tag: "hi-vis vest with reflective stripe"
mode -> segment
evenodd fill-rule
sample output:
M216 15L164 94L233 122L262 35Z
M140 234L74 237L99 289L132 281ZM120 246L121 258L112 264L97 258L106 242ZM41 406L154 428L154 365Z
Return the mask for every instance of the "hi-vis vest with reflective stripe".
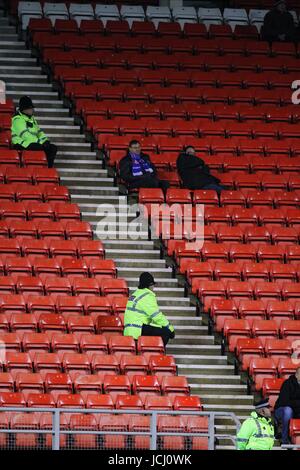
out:
M147 289L137 289L129 298L126 308L124 319L124 336L132 336L135 340L140 336L143 324L159 327L168 327L171 331L175 331L173 327L168 321L164 314L160 312L157 302L155 293L146 288Z
M19 112L13 117L11 126L12 140L12 144L14 145L18 144L25 148L26 148L32 143L36 143L43 144L47 139L48 141L47 137L44 133L40 128L36 120L33 116L28 116L20 112Z
M251 417L246 420L242 425L237 435L236 441L237 449L240 450L271 450L273 447L275 438L274 437L274 427L271 420L258 415L256 412L252 412Z

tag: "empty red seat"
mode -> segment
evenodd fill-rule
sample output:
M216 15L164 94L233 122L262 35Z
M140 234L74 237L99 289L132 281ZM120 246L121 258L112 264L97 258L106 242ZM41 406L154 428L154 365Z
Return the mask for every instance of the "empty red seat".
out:
M91 276L92 277L99 278L100 280L103 276L116 277L117 272L115 262L112 260L107 259L103 260L95 259L90 259L86 258L87 262Z
M173 406L175 411L202 411L203 408L199 396L175 396L174 399Z
M68 331L71 333L79 332L86 333L91 333L93 334L95 329L93 320L91 317L87 316L81 317L83 316L78 316L70 315L67 322Z
M151 373L155 375L160 376L166 375L167 376L172 375L176 375L177 367L173 356L157 355L150 355L149 360L149 369Z
M33 358L34 368L36 372L44 371L51 372L61 372L62 367L61 362L56 353L40 353L38 352L34 354Z
M239 303L238 308L239 312L239 316L242 318L257 317L261 319L265 319L266 313L266 308L264 303L260 300L245 300L241 299Z
M127 354L131 353L136 354L136 347L135 342L133 338L129 336L111 336L109 340L109 350L111 354L115 354L117 352L123 352Z
M157 376L134 375L132 378L132 386L133 392L134 394L138 394L142 397L143 397L147 394L154 394L159 395L161 394L161 390L159 382Z
M99 316L97 319L97 332L100 334L115 333L122 334L123 332L123 325L121 320L120 317L115 317Z
M62 331L62 332L66 331L66 325L64 319L62 315L54 314L41 314L39 317L39 328L41 332L46 331Z
M0 392L0 406L5 407L24 407L26 406L26 402L24 397L22 393L20 392Z
M255 384L255 390L258 391L262 389L263 380L266 378L276 378L277 374L277 370L276 366L274 362L271 358L257 358L255 357L250 360L249 368L249 372Z
M279 377L284 379L288 379L290 375L295 373L296 370L298 365L297 365L295 360L296 359L283 357L279 359L277 366Z
M71 379L67 373L46 373L44 381L45 385L45 389L47 393L54 391L67 392L71 393L72 391L72 383Z
M119 367L119 362L116 357L117 356L111 355L105 355L102 353L96 354L96 353L92 355L91 359L91 363L92 371L95 373L101 372L105 372L109 373L112 372L119 373L120 368Z
M15 370L32 372L32 362L30 357L28 353L23 352L19 352L7 351L6 356L5 362L6 364L6 371L11 372L9 371Z
M45 333L38 333L34 332L30 333L31 332L25 332L23 336L22 345L23 343L23 350L27 352L28 351L50 352L50 341L47 334Z
M187 381L186 377L174 376L168 376L164 377L161 377L161 388L163 395L189 395L190 393L190 388Z
M82 334L80 338L80 348L83 353L85 353L89 351L100 352L102 351L106 353L108 352L108 346L106 337L103 335L93 335L86 333L88 334Z
M83 315L83 310L84 312L82 301L79 297L75 297L60 295L58 295L56 301L56 307L58 312L62 315L66 314Z
M252 333L254 337L266 337L271 339L274 338L278 338L278 327L275 321L273 320L257 320L255 319L252 324Z
M128 289L127 282L123 279L102 279L100 282L100 286L102 294L103 295L111 295L115 294L128 296Z
M250 325L247 320L237 319L229 319L227 318L224 323L223 331L224 335L227 340L229 344L229 350L233 352L238 338L246 338L251 336L251 330Z
M161 337L155 337L141 336L138 338L137 349L138 353L142 354L145 352L150 352L164 354L165 350L163 342Z
M148 365L146 360L144 356L138 356L122 354L120 361L120 369L123 374L131 375L143 374L147 374L148 370Z
M106 314L108 316L111 312L111 305L108 299L109 298L93 296L88 295L90 296L85 296L84 303L84 310L87 316L88 315L97 316Z
M279 357L290 356L292 353L292 348L290 342L286 339L275 339L267 338L265 342L265 347L264 345L266 355L267 357L271 357L275 358Z
M282 320L280 326L280 334L282 338L295 338L299 337L300 333L300 320Z

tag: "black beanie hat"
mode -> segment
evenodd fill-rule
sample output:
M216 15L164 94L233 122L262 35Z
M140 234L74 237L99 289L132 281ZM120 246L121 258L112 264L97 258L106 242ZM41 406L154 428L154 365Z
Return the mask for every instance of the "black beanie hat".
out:
M20 98L19 103L19 109L21 112L26 109L29 109L34 108L33 103L30 97L28 96L24 96Z
M143 289L155 284L155 282L153 276L148 272L144 272L140 275L139 282L139 289Z

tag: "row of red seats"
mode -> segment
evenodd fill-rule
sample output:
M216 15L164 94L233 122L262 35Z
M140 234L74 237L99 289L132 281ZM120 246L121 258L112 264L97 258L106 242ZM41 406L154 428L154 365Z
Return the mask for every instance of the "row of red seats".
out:
M259 300L263 298L281 300L297 299L300 295L300 283L291 283L291 281L275 281L271 282L252 279L245 281L230 280L209 281L197 278L192 279L192 293L198 296L199 300L203 304L205 300L207 304L210 299L220 298L227 299L235 298L254 299Z
M86 120L86 130L92 133L95 139L97 139L98 134L106 134L127 135L131 134L152 135L167 135L176 137L182 135L195 137L218 136L225 137L244 136L250 138L268 137L273 139L296 138L300 138L300 132L296 125L288 123L277 122L265 123L258 121L237 122L226 120L219 120L215 122L208 119L198 118L188 121L178 119L174 120L169 119L165 120L144 118L138 119L131 119L127 117L119 117L115 119L103 119L102 117L88 116Z
M297 157L300 153L299 139L284 139L280 140L263 138L249 139L238 137L225 138L217 136L210 136L201 138L197 138L192 136L181 136L174 138L161 135L148 137L136 134L123 136L104 134L98 136L98 148L102 150L109 156L111 151L126 151L128 144L131 139L135 139L139 140L144 152L151 153L178 153L182 151L183 147L187 145L193 145L197 153L202 152L202 156L211 154L215 155L226 154L229 156L239 154L243 155L264 156L262 155L273 156L278 155L287 156L291 154Z
M127 52L132 51L139 53L151 52L176 53L185 53L193 55L204 53L213 53L222 55L229 53L235 53L243 56L247 56L253 54L262 54L268 56L276 56L281 55L295 57L297 51L295 45L291 43L273 43L271 48L267 42L240 39L236 40L224 37L215 39L194 38L183 38L177 39L173 37L156 38L144 36L140 38L128 37L121 35L102 37L99 34L79 35L75 33L64 33L54 34L47 32L35 32L32 37L32 43L34 47L38 48L41 54L45 50L68 50L105 51L116 52L123 51ZM161 24L166 27L166 22Z
M51 332L39 333L27 331L22 329L11 333L0 333L1 340L6 346L7 351L25 352L36 351L41 352L82 353L91 352L109 354L123 353L130 354L142 354L149 352L160 354L165 354L165 349L161 337L145 337L141 336L136 343L132 337L114 335L107 339L104 335L93 335L86 333L74 333L68 334ZM18 323L18 315L16 314L11 316L10 323L11 327L16 328L20 327L22 323ZM62 360L64 355L61 355Z
M138 200L140 204L182 204L177 208L180 216L180 210L184 212L184 204L192 205L203 204L210 206L230 206L249 207L264 205L280 207L285 205L294 207L299 205L297 191L293 192L272 191L268 189L261 191L254 189L246 189L239 191L224 191L218 196L213 190L190 190L182 188L178 189L168 189L165 196L161 189L147 188L140 188ZM219 156L206 158L206 162L211 169L216 169L218 164L227 170L246 169L254 171L260 170L263 171L279 168L283 171L290 171L290 165L296 173L300 168L300 159L283 157L281 161L277 158L267 159L263 157L253 157L252 162L250 157L232 157ZM164 155L151 156L151 160L155 165L157 169L165 169L166 164L176 167L176 157ZM176 215L176 209L174 206L171 213ZM264 178L268 173L263 173ZM258 179L260 175L255 174Z
M192 222L196 223L195 227L200 228L203 222L207 225L217 224L231 226L247 225L250 226L263 226L267 225L270 229L272 226L293 227L299 225L299 210L289 207L283 208L272 209L272 204L268 203L269 207L262 207L258 206L249 208L239 207L229 205L224 207L206 207L204 212L201 205L194 207L187 205L185 210L174 202L175 206L173 210L169 207L160 207L160 215L157 216L157 219L164 220L166 224L175 219L178 212L183 214L183 221L186 225L183 229L191 232L193 227ZM215 248L225 251L225 245ZM152 212L155 213L155 204L152 208ZM257 257L253 252L251 257ZM224 180L222 177L221 181L224 185ZM179 226L183 227L180 220ZM222 257L228 257L227 254ZM200 233L200 238L203 238ZM183 245L178 244L178 247ZM277 248L274 248L275 252Z
M281 264L275 261L254 263L251 261L236 261L233 263L224 262L222 261L198 262L182 259L180 266L180 272L186 274L188 284L195 288L194 279L210 280L210 281L214 280L218 281L223 279L242 280L247 281L251 279L258 279L272 282L278 280L289 280L292 282L299 282L298 271L300 265L286 264Z
M63 220L54 222L44 220L26 221L26 210L23 203L14 203L1 201L2 219L0 222L0 238L8 238L10 236L25 238L40 238L40 246L44 250L42 240L48 239L71 240L88 240L92 241L93 233L89 223L81 221L75 221ZM37 253L32 250L32 254ZM38 248L38 243L35 248Z
M47 167L47 161L45 153L42 151L33 151L27 150L20 152L16 150L0 150L0 165L13 165L19 167L37 167L35 166ZM0 130L9 130L11 127L11 117L5 114L1 115L0 113Z
M223 334L229 345L229 351L233 352L237 344L238 338L265 337L273 339L280 338L284 339L291 338L293 342L292 345L295 351L299 349L300 321L298 320L282 320L279 327L275 320L270 320L244 319L240 319L226 318L222 330ZM290 362L295 370L297 365L296 362L289 358Z
M116 274L116 269L113 261L109 260L102 261L97 264L96 260L103 260L105 252L102 242L98 240L65 240L47 239L37 241L28 237L14 239L0 238L0 253L3 258L2 261L5 262L4 257L12 256L17 257L23 256L26 260L29 255L33 256L29 259L34 261L34 257L38 258L37 262L41 261L41 258L54 258L58 261L63 258L73 258L84 259L88 262L88 266L95 277L98 274L108 273L114 275ZM9 226L12 235L20 237L20 232L17 230L23 231L23 235L29 228L26 222L14 222ZM33 224L30 229L34 232L35 228ZM1 224L1 229L5 229L4 224ZM45 261L45 268L48 262ZM48 264L50 269L51 263ZM83 263L82 268L85 268Z
M89 392L80 394L60 393L56 393L52 392L48 394L29 393L19 392L0 392L0 403L2 407L14 406L21 407L47 407L70 408L91 408L114 409L141 410L190 411L202 411L202 406L198 396L187 396L189 397L177 396L172 397L166 396L157 396L149 395L142 399L139 395L133 396L118 394L115 400L109 394L101 395Z
M5 184L0 184L0 199L16 202L28 201L45 202L71 202L70 194L68 188L64 186L49 184L39 184L33 185L29 183L9 183ZM10 150L4 150L2 154L0 153L0 161L5 161L6 166L9 162L10 154L4 152L10 152Z
M296 72L300 71L300 64L299 60L291 56L280 56L272 57L262 54L255 54L255 51L249 56L234 54L219 55L213 50L195 56L184 53L167 54L150 52L142 54L138 54L135 52L113 53L102 51L83 51L79 50L69 51L58 50L45 48L43 52L43 60L45 64L51 68L56 65L75 66L121 67L128 68L168 69L179 70L209 70L240 71L244 70L253 71ZM213 42L207 40L207 50Z
M55 168L46 168L34 165L26 168L20 168L13 166L8 166L1 164L0 167L0 183L18 183L39 184L41 183L58 185L60 184L60 180L58 172ZM6 150L1 152L3 154L8 155L7 159L10 159L10 153L9 155Z
M24 220L40 220L59 221L64 220L77 221L81 221L81 213L78 205L67 202L42 202L27 200L24 202L14 202L8 201L6 199L1 203L0 214L0 219L8 219L12 217L20 218ZM6 188L4 184L4 192ZM2 189L0 188L0 194Z
M237 225L233 227L222 225L208 225L204 227L203 234L203 238L206 246L204 248L205 257L213 261L213 252L209 253L211 246L207 246L207 242L221 243L232 242L249 244L250 243L259 243L262 245L266 243L274 245L279 245L283 244L288 245L298 245L298 240L299 232L297 226L293 227L286 227L274 226L267 224L262 227ZM179 252L178 263L180 271L182 274L190 262L200 260L200 255L195 255L195 260L190 260L191 252L187 252L187 257L185 258L184 253L181 257L181 249L185 250L189 247L175 243L172 241L164 240L163 242L168 249L169 256L174 256L174 250L179 248ZM289 262L297 260L296 252L289 251ZM183 237L187 240L189 233L184 227L182 231ZM170 231L171 236L176 233L177 227L172 230L172 225ZM274 258L272 262L277 261ZM181 233L179 229L177 233ZM223 255L220 257L223 259Z
M237 318L249 320L274 320L279 328L282 320L293 319L297 320L300 318L299 311L299 302L294 300L283 301L271 300L268 298L257 300L252 300L237 298L235 299L214 299L208 303L204 303L204 310L209 313L211 319L217 332L222 332L224 325L226 319L233 319ZM294 342L294 338L287 338L286 341ZM257 323L256 325L256 331L260 330ZM276 349L276 340L274 340L275 342L274 348ZM259 339L264 340L263 336Z
M101 116L104 118L114 118L118 116L123 116L136 119L145 118L168 119L177 118L175 119L187 120L201 118L215 120L249 121L253 120L263 122L282 122L295 123L299 121L299 117L297 111L297 107L293 105L289 106L276 106L273 104L254 106L250 103L246 105L232 104L229 106L222 104L201 104L189 102L188 104L184 103L171 104L166 102L150 103L146 103L142 101L134 101L126 102L106 100L97 102L89 99L77 99L75 105L75 114L79 115L85 122L88 116Z
M124 322L124 313L119 316L112 316L110 314L119 315L120 303L121 299L123 308L123 297L117 297L111 296L110 302L104 302L102 298L91 299L91 297L85 296L78 297L56 296L35 297L31 294L26 296L28 309L30 313L19 312L15 309L10 310L6 310L6 313L1 313L0 322L0 330L7 334L9 328L13 330L11 334L15 331L46 333L60 332L66 334L65 340L68 344L68 336L74 334L91 334L90 343L98 346L97 335L104 335L108 339L112 336L123 336ZM13 341L14 336L5 337L7 341ZM18 339L12 344L18 344ZM59 314L54 313L58 310Z
M121 34L126 37L143 35L152 37L159 36L199 37L207 38L222 37L234 37L237 39L245 38L258 39L258 32L256 26L242 25L236 25L234 33L229 25L218 25L210 24L208 31L204 24L185 23L182 32L179 23L159 22L157 30L153 22L147 22L133 21L130 29L128 21L118 21L108 20L104 26L101 20L81 20L79 27L75 20L67 20L57 19L53 28L51 21L46 18L39 19L31 18L28 27L29 33L32 37L38 32L79 34L85 36L93 34L110 35Z
M104 354L103 352L91 351L83 354L77 353L70 353L62 351L57 353L41 352L33 350L29 350L29 352L21 352L7 351L3 359L1 367L5 369L5 372L9 372L14 369L16 371L39 372L43 370L50 372L66 372L75 371L88 374L101 372L110 373L110 371L117 374L132 375L146 375L151 374L164 376L166 375L177 376L177 367L173 356L167 356L152 352L139 355L125 353L113 354Z
M208 85L198 86L193 88L182 85L178 85L167 87L163 87L158 85L134 86L128 86L127 84L115 85L97 83L87 84L83 84L75 82L66 82L64 88L65 95L71 100L80 99L112 100L123 101L139 100L151 103L165 101L171 103L191 102L194 103L221 103L228 104L233 103L263 105L263 104L288 105L292 105L292 93L290 89L277 87L273 89L269 89L262 87L252 87L245 89L233 86L216 87Z
M32 332L57 330L84 333L95 333L95 328L98 328L101 333L112 332L119 334L123 332L123 316L126 306L128 298L122 295L113 293L103 297L96 296L92 288L89 292L82 290L80 294L72 297L63 291L55 292L55 288L61 284L51 283L50 279L46 281L49 286L53 285L54 292L45 296L36 291L34 292L27 291L23 293L25 302L25 307L23 300L12 296L11 303L2 304L2 311L0 317L0 330L4 332L28 331ZM76 279L76 284L81 284L80 280ZM24 278L25 284L28 280ZM24 282L20 279L20 283ZM57 311L58 316L55 315Z
M78 268L75 274L68 275L68 270L72 268L72 264L63 260L61 264L62 273L67 277L57 277L57 268L54 263L50 265L37 262L33 266L33 270L36 276L32 278L32 271L27 274L28 264L24 263L19 263L15 258L8 258L6 266L7 276L0 276L0 294L30 294L45 295L58 294L75 296L82 295L88 295L99 296L109 290L114 289L116 294L123 295L126 290L122 279L118 278L118 283L106 282L114 277L115 268L112 262L102 264L98 263L92 263L91 274L93 278L82 277L83 273ZM292 270L286 269L286 280L292 277ZM109 311L110 307L109 302L102 307ZM290 271L290 277L287 276Z
M198 242L190 243L184 240L169 240L165 241L167 249L168 256L176 258L175 259L179 267L182 259L190 259L190 262L195 261L209 261L213 260L220 261L229 261L234 262L240 260L246 260L256 262L258 258L258 252L260 262L271 261L276 261L280 263L287 261L292 264L299 264L299 247L292 244L272 246L267 243L263 243L263 234L261 228L253 227L249 228L253 231L251 236L255 237L255 230L258 229L258 240L253 239L253 244L240 244L238 239L231 240L231 244L228 240L221 243L216 243L208 238L204 241L198 239Z

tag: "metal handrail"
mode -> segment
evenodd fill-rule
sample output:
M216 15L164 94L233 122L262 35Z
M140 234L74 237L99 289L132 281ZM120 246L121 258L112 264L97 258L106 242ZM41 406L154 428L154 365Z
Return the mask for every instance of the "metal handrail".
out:
M97 408L93 409L69 408L49 408L45 407L37 408L15 407L2 407L0 412L37 413L52 413L52 429L39 429L33 428L21 429L8 429L0 428L0 435L4 433L13 434L27 434L31 433L46 434L52 434L52 450L59 450L60 446L60 435L84 434L105 435L133 435L150 436L150 450L157 450L157 436L163 436L208 437L208 450L214 450L216 438L230 439L235 444L235 437L231 435L227 435L215 433L215 417L230 417L234 422L238 431L241 425L240 421L234 413L228 412L209 412L187 411L151 410L121 410L101 409ZM113 431L99 431L87 428L80 430L70 430L60 429L60 413L91 414L103 414L150 415L150 430L145 432ZM209 419L208 432L199 433L177 432L157 432L157 416L162 415L176 415L207 416Z

